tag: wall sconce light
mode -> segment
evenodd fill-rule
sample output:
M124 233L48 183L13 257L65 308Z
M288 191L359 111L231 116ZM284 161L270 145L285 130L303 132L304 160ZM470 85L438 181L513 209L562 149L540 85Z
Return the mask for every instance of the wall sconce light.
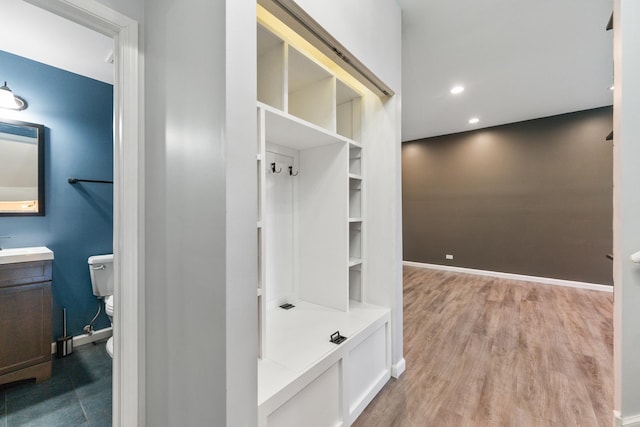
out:
M13 92L8 88L6 80L3 86L0 87L0 108L10 109L19 111L24 110L28 107L27 102L22 98L13 94Z

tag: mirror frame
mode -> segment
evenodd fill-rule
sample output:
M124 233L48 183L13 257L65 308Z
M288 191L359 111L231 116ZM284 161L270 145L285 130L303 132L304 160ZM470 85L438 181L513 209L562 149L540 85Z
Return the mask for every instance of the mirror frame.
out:
M26 127L35 128L37 132L38 171L38 212L0 212L0 217L8 217L13 216L17 217L28 216L45 216L45 190L44 167L45 155L44 151L45 139L45 125L2 118L0 118L0 123L5 123L11 125Z

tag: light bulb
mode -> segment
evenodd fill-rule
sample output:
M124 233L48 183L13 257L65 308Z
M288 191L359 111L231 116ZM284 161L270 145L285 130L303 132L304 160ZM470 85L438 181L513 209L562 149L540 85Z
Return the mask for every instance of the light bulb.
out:
M4 85L0 87L0 108L3 108L17 110L22 110L26 108L26 102L20 98L15 96L12 91L8 87L6 82L4 82Z

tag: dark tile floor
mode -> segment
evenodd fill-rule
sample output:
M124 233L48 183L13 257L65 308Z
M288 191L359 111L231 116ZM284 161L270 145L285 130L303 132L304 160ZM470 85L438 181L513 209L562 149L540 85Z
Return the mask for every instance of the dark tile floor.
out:
M0 386L0 427L28 426L33 427L65 427L80 426L101 427L112 426L112 361L105 349L105 341L89 344L75 348L72 354L59 360L53 355L52 379L37 384L31 382L8 386Z

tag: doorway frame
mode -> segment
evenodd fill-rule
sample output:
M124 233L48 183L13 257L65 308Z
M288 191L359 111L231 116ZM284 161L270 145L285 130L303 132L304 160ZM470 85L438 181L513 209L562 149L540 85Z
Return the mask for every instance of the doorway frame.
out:
M144 404L145 400L144 362L145 358L144 309L144 135L142 119L142 63L139 52L138 22L109 8L95 0L23 0L29 3L93 30L114 38L114 99L113 122L114 146L114 224L113 248L114 256L114 308L113 408L113 427L145 424Z

